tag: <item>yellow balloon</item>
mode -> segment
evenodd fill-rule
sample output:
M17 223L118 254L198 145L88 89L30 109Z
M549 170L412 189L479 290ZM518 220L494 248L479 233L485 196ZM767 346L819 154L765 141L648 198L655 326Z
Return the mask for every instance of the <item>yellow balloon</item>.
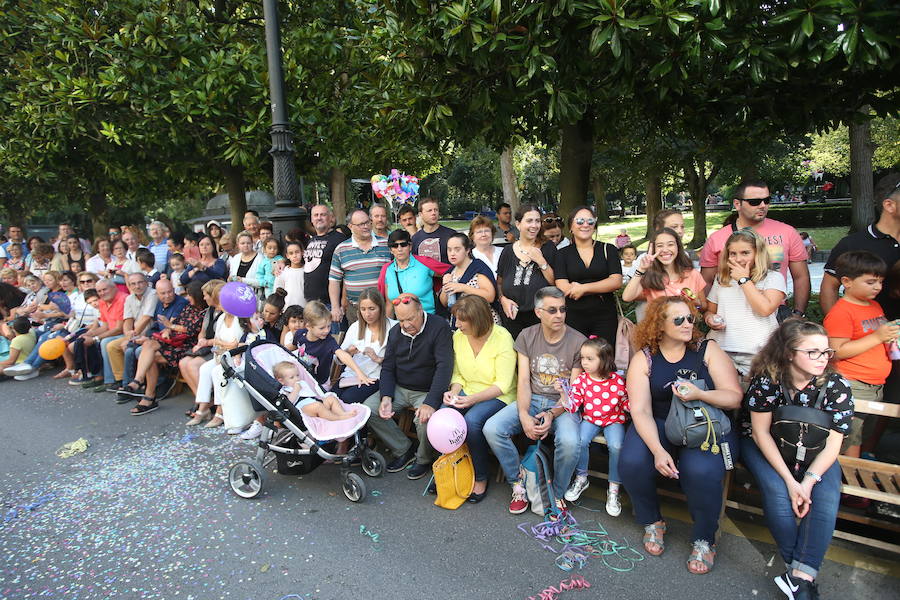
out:
M46 341L39 347L39 356L45 360L54 360L62 356L66 348L66 343L60 336Z

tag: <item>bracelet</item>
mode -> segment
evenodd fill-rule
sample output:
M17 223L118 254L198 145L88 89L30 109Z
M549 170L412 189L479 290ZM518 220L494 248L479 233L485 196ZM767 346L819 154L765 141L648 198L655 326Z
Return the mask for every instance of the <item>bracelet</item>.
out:
M635 269L634 275L637 276L643 276L645 272L644 271L636 270Z
M822 478L814 472L807 470L804 475L812 478L818 483L822 482Z

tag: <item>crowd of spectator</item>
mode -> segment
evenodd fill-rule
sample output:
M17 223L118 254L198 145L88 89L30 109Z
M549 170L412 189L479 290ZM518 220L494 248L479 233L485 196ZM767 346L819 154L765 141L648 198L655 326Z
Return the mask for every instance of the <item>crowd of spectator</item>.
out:
M900 361L890 361L900 330L900 177L891 176L876 188L878 220L865 230L842 239L831 253L821 291L824 325L804 318L810 296L809 251L795 228L767 217L771 196L766 182L745 180L734 192L735 220L709 237L696 265L683 246L684 218L677 210L657 213L646 252L640 255L625 231L609 244L596 238L598 221L591 207L579 206L565 218L530 205L498 207L496 223L479 215L464 234L440 224L439 202L428 197L400 209L395 229L384 206L350 212L345 235L327 205L312 206L308 230L275 237L272 226L248 211L239 230L230 232L214 220L197 236L172 235L163 223L114 229L90 242L62 223L55 239L27 238L22 228L11 226L0 249L1 366L4 380L31 380L55 360L61 367L52 377L89 390L110 392L137 417L154 412L179 377L194 397L187 426L221 427L250 441L264 431L262 416L240 420L217 358L222 352L266 338L306 357L316 380L348 404L365 403L372 411L367 427L391 454L387 469L417 480L429 473L435 456L425 430L434 411L447 406L463 413L475 474L472 504L487 496L491 453L511 489L509 512L519 514L529 507L516 437L553 440L553 495L561 511L590 485L587 475L593 437L602 432L609 452L606 512L619 516L621 491L628 493L648 554L663 554L666 529L657 494L657 477L677 479L685 494L693 526L687 568L700 575L713 569L726 463L742 461L759 482L766 517L787 569L775 582L788 598L819 598L814 581L831 538L840 499L839 453L865 457L877 442L876 423L853 416L853 398L879 401L900 397ZM772 420L776 409L793 404L826 412L829 432L821 450L800 469L781 453ZM671 411L682 403L724 415L712 447L675 442L667 429ZM223 311L218 295L228 281L243 282L257 293L259 312L249 319ZM619 299L639 304L632 338L620 339ZM414 411L417 443L404 434L393 417L407 409ZM631 357L627 369L616 369L616 357L623 346ZM47 358L48 341L62 339L58 356ZM788 278L792 279L792 306L787 303Z

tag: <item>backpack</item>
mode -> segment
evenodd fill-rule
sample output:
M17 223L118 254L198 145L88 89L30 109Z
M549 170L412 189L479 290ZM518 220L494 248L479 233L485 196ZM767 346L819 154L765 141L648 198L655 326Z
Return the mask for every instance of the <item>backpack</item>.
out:
M550 474L549 458L541 446L541 442L539 441L528 448L522 460L522 465L525 476L524 480L527 498L530 503L532 512L541 516L557 512L555 496L552 489L552 478Z
M797 480L801 480L809 465L824 447L831 430L832 415L822 409L826 386L823 385L813 406L799 406L791 403L792 397L782 382L782 391L787 404L780 406L775 410L770 432L785 462Z
M463 444L453 452L443 455L434 462L432 466L437 496L434 504L446 509L455 510L465 503L472 493L474 485L474 466L467 445Z

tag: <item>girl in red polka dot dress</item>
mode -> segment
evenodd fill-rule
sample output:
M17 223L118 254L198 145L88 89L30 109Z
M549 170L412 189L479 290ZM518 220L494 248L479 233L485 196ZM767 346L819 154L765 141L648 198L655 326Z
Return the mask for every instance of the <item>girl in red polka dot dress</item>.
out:
M574 480L564 496L567 501L575 502L588 486L587 472L591 440L602 430L609 452L609 486L606 505L607 513L617 517L621 512L621 505L618 497L620 481L618 470L618 458L625 433L626 412L629 408L624 379L616 371L613 346L603 339L593 337L582 344L580 353L583 372L570 384L568 412L581 413L580 436L580 457L576 467Z

